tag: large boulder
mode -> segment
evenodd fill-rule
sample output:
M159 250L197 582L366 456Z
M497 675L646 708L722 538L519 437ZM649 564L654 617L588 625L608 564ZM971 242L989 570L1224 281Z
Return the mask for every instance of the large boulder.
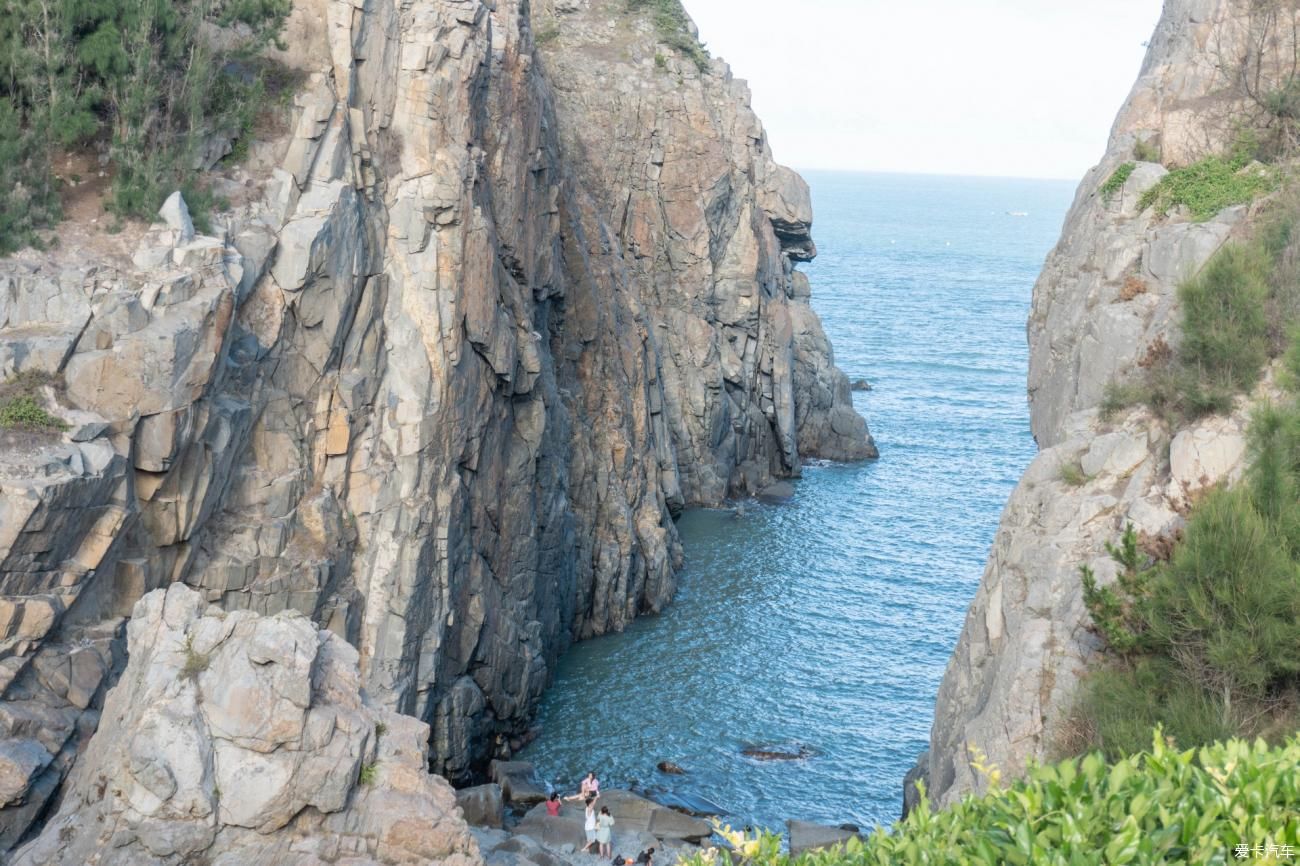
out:
M788 820L787 825L789 836L789 848L791 857L796 857L808 851L835 846L844 843L858 835L856 831L843 827L830 826L795 820Z
M18 851L13 866L69 866L93 862L102 866L202 863L218 866L336 862L341 855L354 864L413 864L434 861L451 866L472 866L479 862L477 847L458 813L451 787L426 771L428 727L420 721L373 707L362 694L356 649L293 612L265 618L250 612L223 613L208 607L201 595L180 584L148 594L136 605L128 630L129 665L105 703L101 725L67 781L60 807L38 838Z
M497 760L490 765L490 774L493 782L500 786L504 799L514 804L529 805L543 802L548 796L548 792L544 784L538 776L533 763L521 761L503 761Z
M504 805L502 789L497 783L490 783L460 790L456 794L456 803L462 810L465 821L471 826L501 828L503 824Z

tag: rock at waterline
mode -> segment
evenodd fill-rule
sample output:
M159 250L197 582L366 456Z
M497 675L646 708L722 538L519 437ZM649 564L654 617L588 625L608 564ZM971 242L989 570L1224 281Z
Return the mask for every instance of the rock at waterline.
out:
M456 803L462 810L466 823L474 826L498 828L503 827L504 811L503 793L501 786L496 783L489 783L456 791Z
M609 790L601 792L598 805L608 808L616 821L616 834L643 833L664 841L698 842L712 835L712 825L700 819L685 815L627 791ZM585 843L583 828L584 810L579 806L566 802L557 818L547 815L544 804L533 807L516 828L516 833L531 836L546 845L554 847L568 843L580 846Z
M792 747L747 747L741 750L742 756L761 761L793 761L804 760L814 756L816 751L805 745L800 744Z
M850 390L857 392L864 392L872 390L872 385L865 379L858 378L852 381L850 385Z
M782 504L791 501L795 495L795 488L791 482L781 481L770 485L758 492L757 497L760 501L769 504Z
M496 760L490 764L490 776L492 781L500 785L504 799L510 803L528 805L544 802L549 794L537 775L533 764L529 762Z
M910 813L920 804L921 795L916 783L923 782L928 786L929 778L929 762L930 754L929 750L925 750L918 757L916 763L907 773L903 782L903 804L901 820L906 820Z
M790 856L794 858L808 851L841 844L858 835L856 831L840 827L827 826L803 821L787 820Z
M717 804L701 796L687 792L656 792L649 795L657 802L671 809L696 817L709 817L726 815L727 811Z
M671 761L662 761L657 764L657 768L660 772L671 775L683 775L687 772L681 766Z

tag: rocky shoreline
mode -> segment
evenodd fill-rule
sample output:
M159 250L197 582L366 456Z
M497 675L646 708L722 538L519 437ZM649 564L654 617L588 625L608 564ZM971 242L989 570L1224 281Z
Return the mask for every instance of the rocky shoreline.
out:
M604 865L604 859L584 852L583 805L565 801L558 816L548 815L544 802L549 794L530 763L515 761L493 763L492 774L496 781L456 791L456 799L489 866L555 866L560 863L582 866ZM715 817L676 806L667 806L629 790L602 790L597 805L608 808L616 821L612 843L614 856L634 859L641 851L655 847L655 863L666 866L718 845L710 818ZM791 854L842 843L858 834L858 828L827 826L793 820L786 823Z

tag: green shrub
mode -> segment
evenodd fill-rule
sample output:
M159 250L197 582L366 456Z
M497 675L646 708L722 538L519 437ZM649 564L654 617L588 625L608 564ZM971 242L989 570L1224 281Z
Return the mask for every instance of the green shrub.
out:
M652 14L655 27L659 40L668 47L681 53L693 62L702 73L709 68L709 53L695 36L689 30L689 20L680 0L627 0L627 8L631 11L649 10Z
M181 678L192 680L196 679L199 674L207 670L210 664L210 659L208 655L200 653L193 648L192 639L187 637L185 649L185 660L181 670Z
M361 767L358 778L358 782L363 785L372 785L378 780L378 767L377 763L367 763Z
M1065 483L1073 487L1079 487L1087 483L1091 478L1085 473L1084 473L1079 463L1075 462L1069 463L1062 463L1059 469L1059 477Z
M1139 209L1144 210L1152 206L1162 216L1179 206L1187 207L1195 221L1203 221L1211 218L1227 207L1250 202L1259 196L1276 188L1279 181L1278 173L1275 169L1252 163L1244 156L1223 157L1211 156L1190 165L1173 169L1154 186L1147 190L1139 201Z
M51 414L33 397L26 395L20 395L0 402L0 428L11 429L20 429L32 431L45 430L62 430L68 428L65 423Z
M1234 397L1255 387L1268 360L1281 352L1287 327L1300 305L1300 290L1294 277L1300 276L1300 266L1291 229L1295 209L1281 207L1251 239L1223 246L1199 273L1179 286L1183 339L1176 352L1166 354L1141 372L1136 379L1108 384L1099 408L1104 420L1127 406L1145 402L1157 415L1174 422L1190 421L1208 414L1230 411Z
M1153 141L1145 141L1140 139L1135 142L1133 153L1133 159L1140 162L1161 163L1161 154L1159 146Z
M1110 648L1122 654L1130 653L1138 647L1145 627L1140 606L1147 601L1149 576L1144 557L1139 550L1136 532L1130 523L1126 529L1118 546L1107 543L1107 551L1120 568L1115 586L1100 586L1091 567L1084 565L1080 567L1084 601L1096 629L1105 639Z
M1116 169L1100 188L1099 192L1105 202L1109 203L1117 192L1123 187L1136 168L1136 164L1132 162L1125 162Z
M906 819L889 829L879 828L865 840L792 858L761 838L747 861L755 866L1001 866L1008 864L1067 866L1102 863L1135 866L1182 863L1204 864L1234 862L1243 852L1285 845L1300 851L1300 775L1294 771L1300 758L1300 741L1293 739L1280 748L1237 740L1197 750L1176 751L1157 730L1153 746L1147 730L1149 751L1108 764L1098 753L1052 765L1030 767L1025 779L1007 787L993 786L985 796L971 796L943 810L934 812L924 801ZM706 853L685 860L688 866L708 866L716 860Z
M57 432L65 430L69 427L63 420L52 414L46 409L40 391L43 386L54 382L53 377L36 371L26 371L12 377L0 385L0 429L21 430L29 432Z

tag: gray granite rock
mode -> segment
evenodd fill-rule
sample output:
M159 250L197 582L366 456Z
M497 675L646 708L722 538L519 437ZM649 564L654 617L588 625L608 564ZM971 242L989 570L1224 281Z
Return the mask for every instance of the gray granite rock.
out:
M855 831L835 826L829 826L798 820L787 820L790 856L797 857L809 851L841 845L859 834Z

